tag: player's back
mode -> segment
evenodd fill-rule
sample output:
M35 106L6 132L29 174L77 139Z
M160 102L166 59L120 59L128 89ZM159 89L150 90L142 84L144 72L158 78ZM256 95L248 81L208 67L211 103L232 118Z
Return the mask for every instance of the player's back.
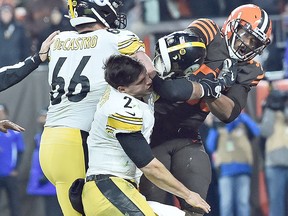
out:
M49 83L51 86L49 110L47 116L47 121L45 126L54 127L68 127L77 128L85 131L89 131L98 100L104 92L107 84L104 79L104 75L103 64L110 55L122 52L120 47L121 41L132 40L132 36L129 31L111 30L103 30L105 29L81 34L73 31L65 32L60 33L51 47L49 67Z

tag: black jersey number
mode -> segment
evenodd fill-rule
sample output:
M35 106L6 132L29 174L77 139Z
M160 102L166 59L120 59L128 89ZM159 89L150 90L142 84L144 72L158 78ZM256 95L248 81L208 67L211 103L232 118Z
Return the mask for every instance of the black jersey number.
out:
M87 94L90 90L90 84L89 80L86 76L82 75L81 74L83 70L90 58L90 56L84 56L81 60L74 73L73 76L70 81L68 88L68 92L66 95L69 101L74 102L78 102L84 99L87 95ZM67 58L68 57L60 57L57 62L55 67L53 71L51 89L53 90L50 92L50 96L51 104L54 105L58 104L61 102L61 98L65 93L65 81L63 77L59 76L58 75L63 65ZM78 84L82 85L81 86L81 90L79 93L75 93L75 89ZM54 96L55 92L55 89L58 93L57 96Z
M125 101L127 99L128 100L126 104L123 106L126 108L132 108L132 106L130 106L130 104L132 100L130 97L126 96L124 96Z

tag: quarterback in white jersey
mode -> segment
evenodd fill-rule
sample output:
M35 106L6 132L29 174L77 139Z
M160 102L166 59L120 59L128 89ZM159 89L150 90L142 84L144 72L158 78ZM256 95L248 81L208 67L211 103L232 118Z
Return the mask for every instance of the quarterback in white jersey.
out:
M46 177L56 186L57 192L57 197L63 213L66 216L81 216L79 212L75 211L70 202L68 194L69 188L74 180L78 178L84 178L88 163L87 154L87 146L86 141L99 98L104 92L107 85L104 79L103 63L112 54L138 55L144 51L144 44L135 34L129 31L118 29L121 22L125 20L125 16L118 14L117 10L121 3L119 0L68 0L68 5L71 26L75 27L76 31L61 32L56 38L50 49L49 76L48 80L51 87L50 96L50 103L47 115L47 119L41 140L40 151L40 163Z
M137 60L126 55L112 55L107 61L104 66L105 72L105 79L109 84L105 93L99 102L97 108L87 142L89 155L89 167L86 176L86 182L84 185L82 194L83 206L83 212L87 216L102 216L111 215L115 216L128 215L154 216L159 215L172 216L184 216L185 212L172 206L163 205L156 202L147 202L145 198L137 189L137 169L140 169L147 178L157 186L186 200L189 204L209 212L210 208L208 204L197 194L189 190L170 173L160 161L154 158L149 144L149 140L154 123L154 113L153 106L155 97L152 93L152 81L148 75L145 67ZM148 96L147 103L143 102L143 96Z

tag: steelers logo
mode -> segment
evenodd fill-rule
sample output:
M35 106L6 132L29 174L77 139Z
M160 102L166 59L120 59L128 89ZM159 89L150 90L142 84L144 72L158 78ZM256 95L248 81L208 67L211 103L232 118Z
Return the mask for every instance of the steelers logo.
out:
M186 49L180 49L179 51L180 55L185 55L186 53Z

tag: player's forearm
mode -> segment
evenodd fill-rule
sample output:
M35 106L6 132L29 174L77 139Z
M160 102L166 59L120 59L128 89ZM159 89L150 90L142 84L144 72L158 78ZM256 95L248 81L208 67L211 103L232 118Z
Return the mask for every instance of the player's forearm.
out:
M222 121L227 121L230 117L234 108L234 103L231 99L224 95L221 95L221 97L217 99L206 99L206 102L212 114L213 114Z
M190 99L198 99L202 97L203 95L203 89L202 89L200 84L196 82L190 81L188 79L184 78L165 80L164 80L157 76L156 76L152 79L153 83L153 90L163 98L172 102L185 101L189 100Z
M0 69L0 91L2 91L16 84L22 80L26 77L40 65L41 61L38 55L33 56L35 57L30 57L25 60L14 65L1 68Z
M155 158L148 164L148 165L140 169L143 172L147 179L148 179L154 184L158 187L164 190L184 199L188 198L190 194L190 190L188 189L171 174L160 161Z

